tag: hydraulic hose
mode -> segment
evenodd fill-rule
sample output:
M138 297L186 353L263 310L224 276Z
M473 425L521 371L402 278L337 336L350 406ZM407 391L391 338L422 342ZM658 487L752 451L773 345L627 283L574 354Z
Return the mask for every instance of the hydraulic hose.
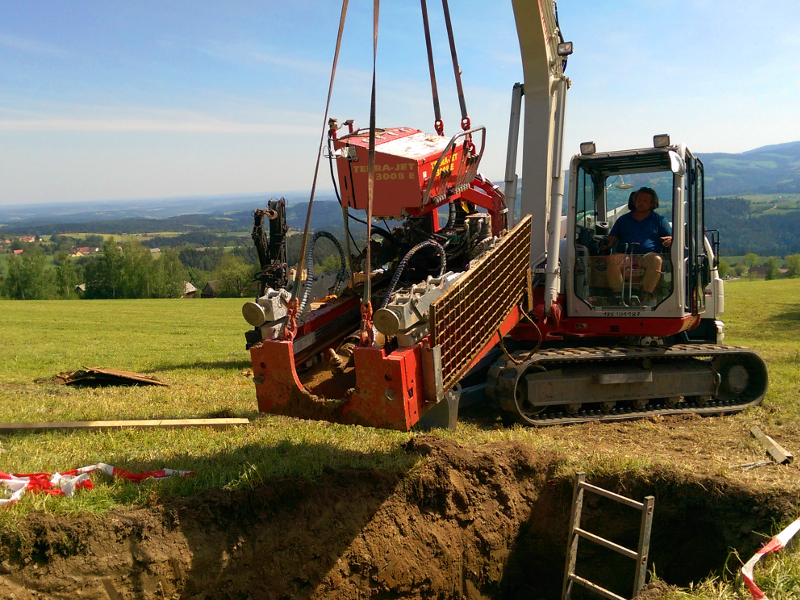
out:
M448 205L448 219L444 229L452 228L455 224L456 218L456 209L454 203L450 202Z
M443 276L446 270L446 255L443 247L435 241L430 239L422 242L413 247L403 258L400 262L393 277L387 294L382 304L381 308L385 308L388 304L394 292L403 271L407 265L411 257L419 250L425 247L433 247L438 249L441 259L441 263L439 277Z
M319 231L313 235L309 243L306 268L307 275L305 289L297 313L301 314L305 307L311 294L311 289L314 279L313 270L314 264L313 251L317 240L323 237L331 241L339 252L341 268L337 276L334 294L338 292L346 279L347 264L345 260L345 255L342 247L338 240L331 233L324 231Z

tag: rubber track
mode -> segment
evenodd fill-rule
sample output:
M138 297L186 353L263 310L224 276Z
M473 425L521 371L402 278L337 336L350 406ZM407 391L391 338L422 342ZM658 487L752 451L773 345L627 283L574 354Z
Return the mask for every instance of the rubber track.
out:
M488 395L499 402L503 410L513 415L515 419L526 424L540 426L571 424L595 421L619 421L663 415L697 414L705 416L736 413L757 405L762 401L767 389L767 373L765 363L756 352L748 348L707 344L684 344L665 347L616 346L612 347L579 347L541 350L528 359L529 351L521 350L512 355L517 360L524 360L523 364L515 365L505 354L489 370L486 390ZM762 369L763 385L752 394L749 388L736 399L728 400L715 398L702 405L684 400L673 408L667 407L662 401L652 400L643 409L637 409L628 402L619 402L617 407L606 413L599 409L599 402L587 404L574 415L558 409L558 405L550 406L542 415L520 414L513 396L518 380L528 372L532 365L552 363L562 364L640 361L647 358L658 362L673 359L729 358L737 358L756 363Z

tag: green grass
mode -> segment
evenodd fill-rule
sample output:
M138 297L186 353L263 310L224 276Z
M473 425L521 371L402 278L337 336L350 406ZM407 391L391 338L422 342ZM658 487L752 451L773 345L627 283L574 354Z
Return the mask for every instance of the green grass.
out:
M232 448L252 443L252 429L267 437L263 441L277 444L275 428L292 430L291 439L296 441L301 431L323 445L352 438L352 431L370 441L363 447L365 458L373 451L397 446L410 435L285 419L257 414L253 384L245 374L250 369L249 353L245 352L243 332L248 328L240 315L241 299L192 300L72 301L0 301L0 343L4 344L0 360L0 422L123 419L185 418L219 415L243 416L258 420L255 426L227 433ZM797 417L795 381L800 380L800 280L753 281L739 280L726 284L726 343L755 346L769 362L771 378L769 398L770 414L777 420ZM169 466L186 469L186 463L172 464L179 456L200 455L206 451L206 439L218 435L208 430L199 429L174 432L151 432L146 434L158 450L136 451L129 449L144 432L107 434L81 433L58 433L8 436L2 443L0 469L17 471L67 469L87 460L112 462L112 456L142 464L146 455ZM150 373L171 385L167 387L74 388L41 382L62 371L73 370L86 365ZM538 445L543 439L538 430L521 428L493 430L466 423L448 435L468 443L511 438ZM64 443L60 450L46 457L31 449L45 438L51 444ZM112 451L108 454L74 454L74 448L96 447L96 439L104 439L101 447ZM242 474L231 472L228 477L235 480ZM304 466L296 474L308 474Z
M35 510L101 512L120 505L140 504L171 494L188 495L207 488L253 486L276 476L317 476L327 468L367 468L406 472L419 458L403 451L402 444L414 434L291 419L257 413L254 387L249 376L249 353L245 352L243 332L248 328L239 311L244 300L234 299L0 302L0 327L3 352L0 356L0 418L1 422L178 418L237 416L252 418L254 424L225 431L205 429L54 432L7 435L0 439L0 472L51 472L102 462L136 471L168 467L196 471L192 479L137 485L115 483L98 474L95 491L72 500L30 495L12 509L0 513L0 521ZM77 369L84 365L151 373L171 385L167 387L72 388L45 382L59 372ZM463 442L480 443L493 440L517 439L541 445L541 436L535 429L484 429L466 425L449 435Z
M252 419L252 425L221 431L206 429L49 432L0 436L0 472L56 471L102 462L136 471L167 467L196 471L192 478L135 485L95 475L95 489L69 499L29 494L21 502L0 513L0 525L11 524L32 511L43 510L57 514L100 513L123 506L144 505L174 495L192 495L209 488L253 488L279 476L317 477L328 468L383 469L401 474L413 471L421 457L404 451L402 444L415 434L300 420L258 414L243 333L248 328L240 314L241 299L70 301L0 301L0 422L243 416ZM726 284L726 343L755 347L769 363L771 388L764 405L747 412L746 420L776 430L800 418L797 383L800 379L800 279L769 281L737 281ZM456 431L436 434L468 445L510 440L571 457L565 469L581 468L596 474L642 471L656 459L623 453L586 451L590 442L570 434L570 428L532 429L463 421ZM72 388L46 383L54 374L86 365L149 373L169 383L170 387ZM692 592L681 591L681 598L732 598L733 583L711 579ZM775 579L800 570L800 553L786 553L776 558ZM644 434L656 425L643 421L630 424L630 431ZM764 574L773 562L764 562L756 572ZM798 598L784 593L770 598Z
M71 468L87 461L120 462L122 467L170 466L176 468L195 468L203 460L209 465L217 458L216 435L226 440L228 449L223 455L239 454L240 463L229 461L229 470L212 481L197 478L195 486L201 488L242 479L244 462L260 465L259 473L275 472L265 465L273 459L256 460L250 453L282 443L281 432L292 446L311 445L341 449L345 454L331 453L332 464L358 447L365 465L376 457L374 466L401 461L400 445L410 434L292 420L257 414L253 384L246 374L251 366L242 333L248 328L240 315L241 299L192 300L72 301L0 301L0 344L0 422L124 419L189 418L223 415L250 417L257 424L222 434L203 429L102 434L85 432L14 435L2 440L0 471L48 471ZM726 285L726 343L755 346L770 363L769 415L758 415L776 421L798 417L796 381L800 380L800 280L751 281L741 280ZM149 373L171 384L167 387L74 388L42 382L59 373L86 365ZM441 433L466 443L511 439L566 449L568 445L531 428L489 429L463 422L455 433ZM295 474L312 475L320 470L299 459ZM45 454L37 450L43 442L51 449ZM291 473L286 464L277 471ZM395 452L394 459L380 454Z
M797 541L793 541L789 548L769 554L760 560L754 568L754 582L771 600L800 600L800 553L796 550L800 545ZM731 553L723 576L712 576L686 589L673 590L665 596L665 600L737 600L750 599L751 596L742 578L740 567L751 558Z
M136 471L168 467L196 471L194 478L134 486L97 477L95 491L72 500L30 495L12 509L0 513L0 521L39 508L55 512L102 511L124 504L143 504L162 494L191 494L205 488L255 485L270 477L293 475L314 477L327 468L364 467L406 471L416 461L400 447L410 434L258 415L253 385L246 373L250 365L243 334L247 327L239 312L243 300L234 299L186 300L0 302L0 344L0 422L177 418L237 416L253 418L254 425L223 431L206 429L55 432L8 435L0 439L0 472L51 472L102 462ZM167 387L74 388L41 382L62 371L78 369L83 365L150 373L171 385Z
M769 402L753 410L756 416L777 425L800 416L798 401L797 383L800 379L800 301L800 279L787 279L767 281L742 279L726 284L726 312L723 317L726 323L726 334L725 343L750 346L758 350L768 363L770 380L768 397Z

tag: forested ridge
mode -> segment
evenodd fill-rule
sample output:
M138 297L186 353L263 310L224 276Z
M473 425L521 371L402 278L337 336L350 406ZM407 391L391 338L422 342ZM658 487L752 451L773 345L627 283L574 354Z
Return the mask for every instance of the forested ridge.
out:
M779 211L774 214L760 214L754 211L751 202L739 197L724 197L706 200L706 228L720 230L722 255L740 255L751 253L766 256L784 256L788 254L800 253L800 209ZM778 206L777 202L772 205Z

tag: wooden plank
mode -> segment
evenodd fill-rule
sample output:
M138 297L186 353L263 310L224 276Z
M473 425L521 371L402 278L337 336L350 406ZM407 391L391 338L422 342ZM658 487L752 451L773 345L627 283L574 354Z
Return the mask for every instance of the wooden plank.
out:
M793 460L793 455L787 451L774 441L771 437L766 435L758 426L753 426L750 431L751 435L760 441L772 458L779 464L790 464Z
M210 418L208 419L177 419L143 420L94 421L54 422L32 422L0 423L0 433L19 431L67 430L99 430L133 428L176 428L197 427L228 428L234 426L251 424L248 418Z
M105 369L97 367L89 367L83 366L81 370L62 372L55 377L54 382L69 385L147 385L168 386L168 384L160 381L151 376L145 375L139 373L110 369Z
M127 380L152 385L168 386L168 384L159 381L153 377L139 373L125 371L112 369L108 369L97 367L86 367L82 367L91 375L104 375L123 380Z

